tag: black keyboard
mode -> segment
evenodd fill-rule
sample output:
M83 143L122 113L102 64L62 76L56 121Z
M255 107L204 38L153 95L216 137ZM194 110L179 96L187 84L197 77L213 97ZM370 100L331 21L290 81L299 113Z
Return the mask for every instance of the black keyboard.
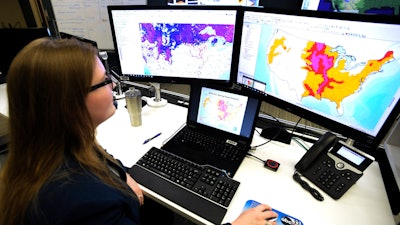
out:
M196 214L216 224L220 224L240 183L228 177L220 170L210 166L202 166L182 158L163 150L153 147L128 171L136 181L144 186Z
M215 156L235 161L242 160L247 151L247 147L243 144L223 138L216 136L208 135L194 130L187 127L185 127L174 137L175 141L183 143L197 149L201 149L210 153Z

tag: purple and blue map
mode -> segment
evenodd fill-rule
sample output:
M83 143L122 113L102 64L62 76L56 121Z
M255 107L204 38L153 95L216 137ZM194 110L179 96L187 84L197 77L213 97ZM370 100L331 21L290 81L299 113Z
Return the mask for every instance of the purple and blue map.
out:
M159 23L140 23L140 32L142 44L142 55L145 62L145 74L179 74L179 76L210 78L229 79L230 73L232 53L233 49L234 25L196 24L191 24L177 23L173 24Z

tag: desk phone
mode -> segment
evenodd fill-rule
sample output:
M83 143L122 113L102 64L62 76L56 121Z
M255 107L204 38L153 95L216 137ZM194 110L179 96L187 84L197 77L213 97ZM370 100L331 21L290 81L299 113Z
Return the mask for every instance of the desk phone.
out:
M314 144L295 166L296 170L302 175L307 178L334 199L338 199L343 196L348 189L363 175L363 171L375 160L367 154L353 147L338 139L337 136L329 132L327 132Z

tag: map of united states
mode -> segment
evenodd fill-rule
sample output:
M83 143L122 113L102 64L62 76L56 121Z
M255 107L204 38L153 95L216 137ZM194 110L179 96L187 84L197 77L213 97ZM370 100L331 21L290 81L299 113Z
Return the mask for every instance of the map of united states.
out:
M237 105L234 105L228 101L227 101L223 99L217 99L214 97L206 97L203 102L203 108L212 107L218 113L215 113L219 121L227 121L232 118L241 110L243 106L241 104ZM214 104L210 107L209 104Z
M339 114L342 114L341 103L344 99L361 90L363 84L368 77L381 71L383 65L394 60L394 53L390 50L386 51L383 55L375 59L370 59L364 62L357 62L357 57L346 53L345 46L338 45L333 47L326 44L307 40L302 48L300 56L303 66L300 67L307 72L302 84L303 90L301 97L312 97L318 100L327 99L335 103ZM267 58L269 64L273 67L275 59L283 54L293 54L292 46L287 44L286 36L281 36L274 39L271 43Z
M243 122L243 118L246 108L247 97L243 96L237 96L233 94L214 91L211 89L205 88L202 91L200 101L200 106L198 111L197 120L199 122L206 125L218 128L225 131L236 134L240 134L241 129Z

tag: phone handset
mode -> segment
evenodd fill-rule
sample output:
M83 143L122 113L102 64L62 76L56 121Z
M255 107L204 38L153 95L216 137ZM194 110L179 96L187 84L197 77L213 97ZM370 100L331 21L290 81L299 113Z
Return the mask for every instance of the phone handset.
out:
M295 166L295 169L300 172L307 170L319 156L323 153L327 153L329 149L331 149L338 141L338 137L330 132L326 132L325 134L321 136L305 154Z

